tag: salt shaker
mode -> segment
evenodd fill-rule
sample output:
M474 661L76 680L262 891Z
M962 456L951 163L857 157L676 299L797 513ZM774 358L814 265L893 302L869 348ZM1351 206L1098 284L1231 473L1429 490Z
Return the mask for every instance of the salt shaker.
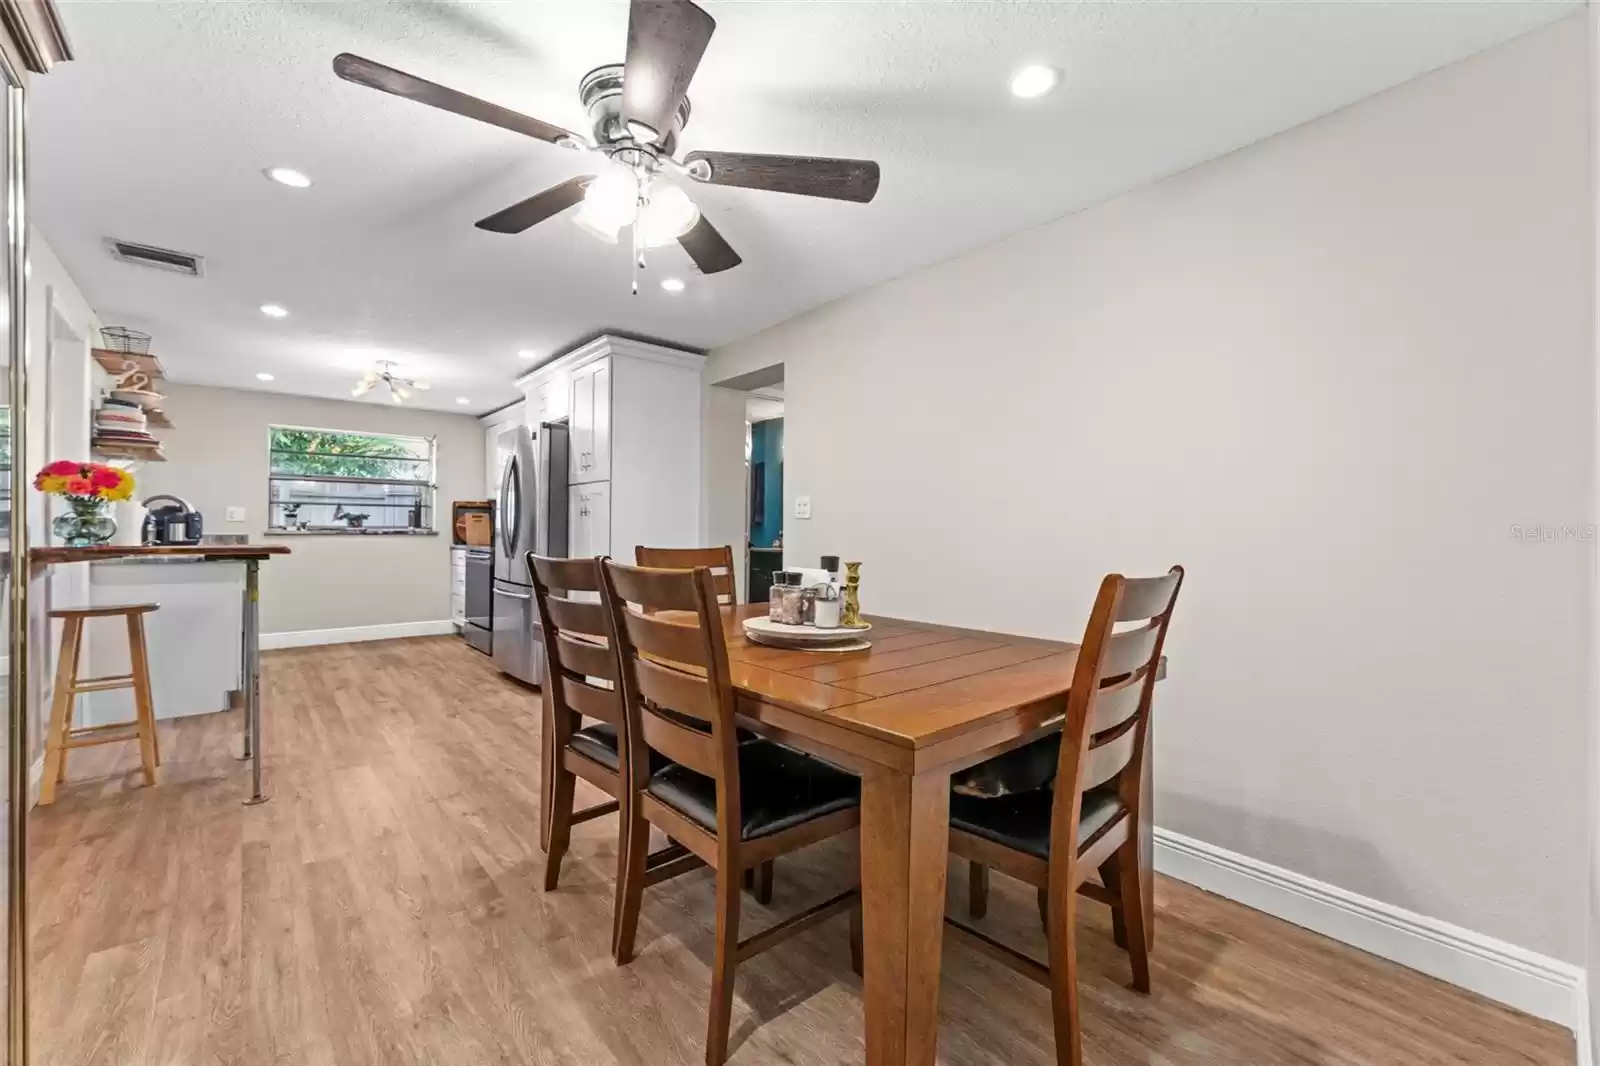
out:
M842 600L839 588L832 583L816 586L813 604L813 625L819 629L836 629L840 626Z

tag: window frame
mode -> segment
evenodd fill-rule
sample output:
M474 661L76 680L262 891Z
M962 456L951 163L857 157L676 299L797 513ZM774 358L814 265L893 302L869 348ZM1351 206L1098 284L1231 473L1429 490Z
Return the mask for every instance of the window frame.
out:
M266 428L266 527L263 535L270 537L316 536L438 536L438 444L436 435L423 436L367 430L330 428L278 423L269 423ZM274 501L272 491L274 482L310 481L340 484L421 486L426 490L423 494L429 528L370 528L366 527L299 529L272 526ZM401 441L427 444L427 480L359 477L344 475L298 475L277 473L274 469L274 453L286 451L273 446L275 432L280 430L298 431L327 434L390 438ZM424 457L408 459L400 457L374 457L403 461L422 462Z

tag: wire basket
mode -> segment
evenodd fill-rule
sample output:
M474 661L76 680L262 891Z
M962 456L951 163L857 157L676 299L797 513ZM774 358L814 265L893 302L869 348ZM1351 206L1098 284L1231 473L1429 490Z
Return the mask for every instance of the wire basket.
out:
M151 334L121 326L102 327L101 331L104 342L108 350L129 354L148 354L151 341Z

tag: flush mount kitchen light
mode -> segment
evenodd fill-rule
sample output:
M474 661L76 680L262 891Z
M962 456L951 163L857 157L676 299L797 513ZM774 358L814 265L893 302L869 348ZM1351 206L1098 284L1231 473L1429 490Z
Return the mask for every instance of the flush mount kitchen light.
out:
M466 397L457 397L455 401L458 405L466 405L470 403L470 399Z
M1027 99L1040 97L1055 87L1058 79L1057 71L1049 66L1039 65L1033 65L1022 68L1014 75L1010 84L1011 93L1017 97Z
M265 372L260 372L255 375L258 381L269 382L275 380L275 378L273 374Z
M537 352L525 349L517 352L518 357L525 360L532 360L537 358Z
M679 293L685 290L685 284L683 280L676 278L666 278L661 281L660 286L664 291L671 293Z
M264 175L269 179L277 183L294 188L307 188L312 184L311 179L303 173L287 167L273 167L263 170Z
M261 313L274 318L282 318L288 315L287 309L280 305L274 304L265 304L260 307Z

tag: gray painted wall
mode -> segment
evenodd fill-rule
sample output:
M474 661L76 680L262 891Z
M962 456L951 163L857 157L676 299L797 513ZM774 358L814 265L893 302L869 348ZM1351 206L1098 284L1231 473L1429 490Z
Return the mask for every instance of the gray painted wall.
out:
M786 523L790 561L836 552L864 560L862 603L887 614L1067 638L1078 635L1103 572L1153 573L1181 561L1190 571L1168 648L1173 668L1157 703L1158 824L1364 894L1574 963L1584 958L1591 543L1521 541L1512 526L1594 523L1593 205L1590 184L1587 34L1581 14L1307 125L1062 220L839 301L711 354L708 382L784 363L787 495L810 495L814 519Z

